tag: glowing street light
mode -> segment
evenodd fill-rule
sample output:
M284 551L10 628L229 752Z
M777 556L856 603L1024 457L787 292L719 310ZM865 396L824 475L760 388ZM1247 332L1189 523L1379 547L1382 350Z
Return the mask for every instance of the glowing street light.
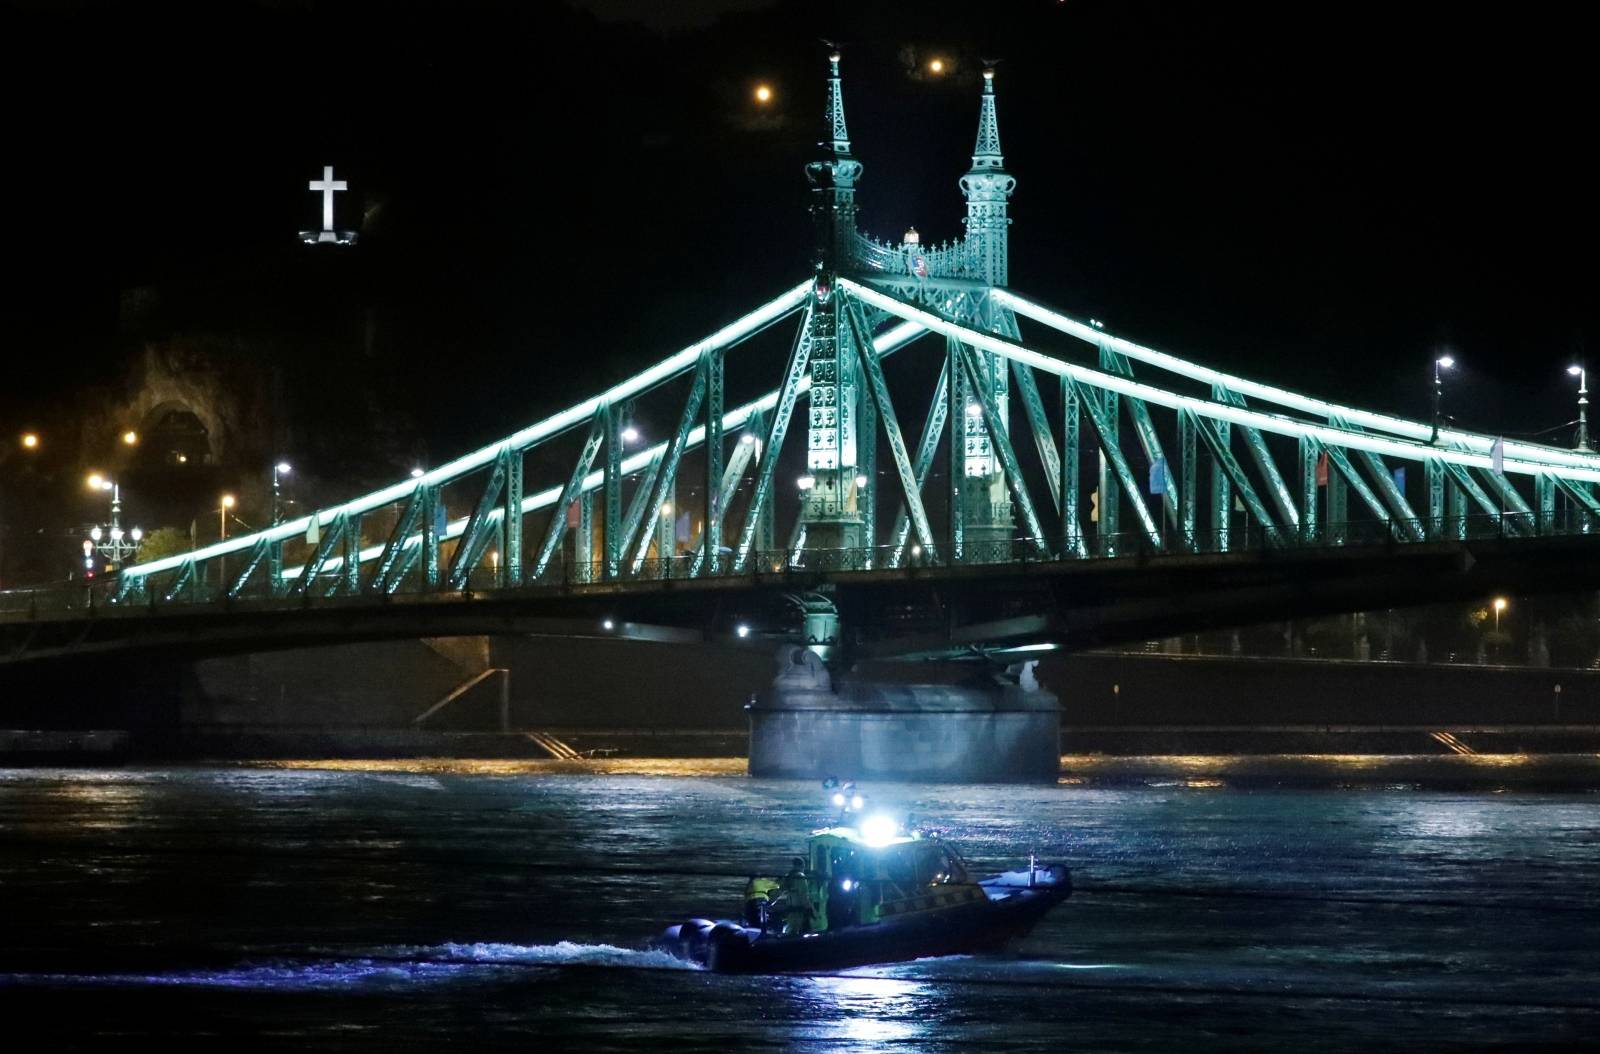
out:
M291 473L292 467L287 461L280 461L273 465L271 482L272 486L272 525L276 526L281 520L281 490L280 477Z
M930 73L937 75L942 74L945 69L945 64L941 58L934 58L928 64L928 69Z
M1508 606L1508 600L1504 597L1495 597L1492 602L1492 606L1495 616L1495 629L1498 634L1500 627L1500 618L1501 614Z
M1578 420L1575 449L1581 452L1590 452L1587 434L1587 404L1586 367L1580 364L1575 364L1568 367L1567 374L1579 378L1578 409Z
M125 446L135 446L139 441L139 435L135 430L129 429L122 434L121 439Z
M20 441L23 448L27 450L36 450L40 445L40 438L37 433L27 432L22 434Z
M1452 369L1456 363L1452 356L1445 354L1439 356L1434 360L1432 414L1432 434L1429 443L1437 443L1441 422L1442 386L1442 371Z
M764 83L759 85L755 88L754 95L756 102L763 104L769 103L772 99L774 94L770 86Z
M741 624L736 627L736 633L739 638L743 639L749 637L751 631L748 625Z
M98 551L109 561L113 570L118 569L126 559L137 554L143 538L143 531L136 526L131 532L125 532L120 522L120 488L118 484L94 471L85 479L89 490L111 493L110 521L106 526L96 525L91 527L88 540L85 544L85 568L92 568L94 563L91 551Z
M425 474L425 470L420 467L413 467L410 473L411 478L415 479L420 478Z
M628 424L621 432L620 436L623 443L628 444L639 441L640 433L636 427Z

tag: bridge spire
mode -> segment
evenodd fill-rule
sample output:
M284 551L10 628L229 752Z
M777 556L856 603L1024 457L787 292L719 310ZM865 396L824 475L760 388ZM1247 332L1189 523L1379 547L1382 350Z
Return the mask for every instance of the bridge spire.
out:
M994 88L994 69L988 68L983 71L983 89L977 137L970 170L961 178L959 185L967 201L966 236L970 257L976 264L981 278L992 286L1005 286L1008 281L1008 231L1007 200L1015 188L1015 179L1005 171L999 136Z
M836 279L839 273L853 270L858 236L854 192L862 167L851 155L843 104L838 51L829 54L829 81L820 156L805 168L811 187L810 209L815 235L815 263L817 275L805 341L809 345L810 418L801 515L808 546L851 550L863 545L862 485L857 482L857 419L861 395L855 362L854 340L858 339L843 314Z
M824 115L824 138L819 144L821 156L805 168L813 193L810 210L816 234L816 264L819 271L830 272L847 269L854 254L856 223L854 189L863 167L852 157L843 103L839 52L830 53L827 106Z

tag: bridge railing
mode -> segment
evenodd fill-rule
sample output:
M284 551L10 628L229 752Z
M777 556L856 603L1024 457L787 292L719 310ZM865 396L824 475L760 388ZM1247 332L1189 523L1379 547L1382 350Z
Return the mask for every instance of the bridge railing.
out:
M644 560L635 573L607 580L603 561L551 560L536 576L529 562L521 589L567 588L598 584L667 582L709 577L793 575L1070 562L1086 559L1141 559L1263 551L1279 551L1412 544L1417 537L1442 542L1600 534L1600 523L1590 516L1542 517L1537 514L1474 514L1436 519L1375 521L1359 520L1319 524L1313 529L1287 531L1247 522L1182 535L1170 526L1157 547L1143 530L1108 532L1084 537L1085 556L1072 555L1077 547L1059 538L967 539L957 553L948 543L931 553L912 542L852 548L753 551L743 571L735 571L735 552L725 549L713 564L694 552ZM0 618L22 620L101 610L165 610L226 604L220 579L198 580L170 599L153 593L139 601L117 600L115 576L94 583L0 591ZM299 596L278 601L298 606L336 595L349 598L347 577L335 569L315 576ZM475 568L458 592L475 595L517 592L501 586L497 568ZM272 598L265 582L256 589L231 599L244 603ZM438 592L414 581L396 591L402 595Z

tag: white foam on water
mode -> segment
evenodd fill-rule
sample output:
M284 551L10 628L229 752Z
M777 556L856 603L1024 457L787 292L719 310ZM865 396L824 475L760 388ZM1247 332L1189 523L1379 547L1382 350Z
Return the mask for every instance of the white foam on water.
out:
M410 947L396 950L395 954L421 960L487 964L514 963L518 965L585 966L649 969L697 970L702 968L663 951L629 949L607 944L584 944L566 941L548 945L528 945L482 942L465 944L453 943L427 947Z
M440 983L489 972L502 976L508 970L526 971L527 967L584 967L665 970L698 970L702 968L660 951L634 950L606 944L585 944L563 941L548 946L482 942L382 948L351 958L310 961L280 960L219 970L100 974L36 973L0 973L0 987L181 987L276 990L309 990L367 988L389 989L421 984Z

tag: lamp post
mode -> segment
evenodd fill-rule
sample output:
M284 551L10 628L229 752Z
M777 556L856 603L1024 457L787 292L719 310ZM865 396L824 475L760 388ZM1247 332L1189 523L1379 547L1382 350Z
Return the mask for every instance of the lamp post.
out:
M219 503L219 541L226 541L226 531L228 514L236 503L235 497L229 493L224 493L221 497ZM227 584L226 555L221 553L218 558L219 574L219 590L226 590Z
M291 465L285 461L280 461L273 465L272 476L272 511L271 522L274 527L281 522L281 496L280 477L291 473L292 469Z
M111 492L110 518L108 524L92 526L84 546L86 571L94 566L93 552L98 552L107 559L113 571L118 570L127 559L136 555L142 543L143 531L137 526L125 532L120 522L120 484L92 472L85 481L91 491Z
M1446 354L1436 357L1434 361L1432 398L1432 434L1429 443L1437 443L1441 422L1442 388L1442 371L1451 369L1455 364L1452 356Z
M1579 379L1578 405L1578 418L1575 450L1582 452L1591 452L1587 435L1587 405L1586 366L1579 364L1568 366L1567 373Z

